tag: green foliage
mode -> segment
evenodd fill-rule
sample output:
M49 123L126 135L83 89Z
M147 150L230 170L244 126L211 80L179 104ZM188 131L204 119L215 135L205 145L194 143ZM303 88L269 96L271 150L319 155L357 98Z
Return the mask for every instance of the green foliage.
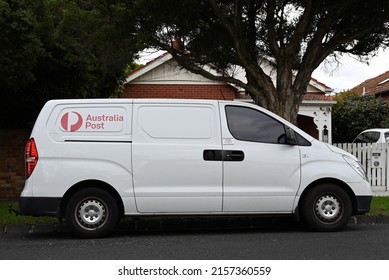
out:
M37 33L38 29L38 23L33 11L36 8L35 1L25 1L9 0L11 1L0 0L0 44L1 48L0 55L0 88L3 87L16 91L22 87L35 81L35 77L33 73L34 68L38 59L42 53L42 44ZM2 91L0 94L5 94Z
M333 142L343 143L352 142L357 135L365 129L372 128L383 127L384 121L388 118L389 110L387 104L382 98L371 95L367 96L359 96L352 92L348 91L340 94L335 99L338 103L334 106L332 115L333 121Z
M126 70L138 51L133 34L134 24L131 22L129 1L99 0L78 1L74 0L0 0L0 93L0 110L2 114L0 121L0 127L25 127L31 125L43 104L49 99L64 98L114 97L121 88L126 76Z

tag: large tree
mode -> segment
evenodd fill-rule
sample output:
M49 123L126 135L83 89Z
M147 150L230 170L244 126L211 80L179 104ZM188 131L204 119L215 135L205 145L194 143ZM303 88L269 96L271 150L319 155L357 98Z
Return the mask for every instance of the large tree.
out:
M330 55L338 56L346 53L362 57L373 54L381 47L389 45L389 1L383 0L265 0L259 1L253 0L137 0L134 10L138 20L137 33L148 46L169 51L180 65L192 72L200 74L210 79L232 83L246 90L256 103L296 123L298 110L310 80L312 72ZM244 69L247 81L243 82L233 74L237 67ZM211 63L220 75L207 72L203 66ZM269 62L276 71L275 77L265 69Z

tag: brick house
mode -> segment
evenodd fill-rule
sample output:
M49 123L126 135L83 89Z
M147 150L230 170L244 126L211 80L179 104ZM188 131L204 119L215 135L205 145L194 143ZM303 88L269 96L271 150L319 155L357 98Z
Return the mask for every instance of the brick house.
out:
M197 99L238 100L249 102L251 101L242 89L227 83L210 80L200 75L189 72L178 65L169 53L165 53L130 73L127 79L120 97L125 98L174 98ZM329 94L332 89L316 80L312 78L299 111L298 122L299 127L314 137L322 141L331 143L332 138L331 115L332 106L336 103ZM268 68L269 73L274 72L269 63ZM244 80L244 73L241 71L241 77L237 74L240 79ZM214 71L210 67L207 71Z

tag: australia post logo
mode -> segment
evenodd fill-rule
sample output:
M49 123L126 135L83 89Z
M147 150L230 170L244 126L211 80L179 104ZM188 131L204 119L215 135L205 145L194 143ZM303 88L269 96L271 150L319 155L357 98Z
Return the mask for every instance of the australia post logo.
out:
M77 112L71 111L73 112L68 112L63 115L61 119L61 126L63 130L71 132L74 132L80 129L83 123L83 119L81 115Z
M70 111L64 112L60 118L60 128L64 131L70 132L74 132L79 131L79 132L94 131L100 131L117 132L122 130L124 121L124 112L119 109L109 109L104 111L93 109L88 109L87 112L81 110L79 111Z

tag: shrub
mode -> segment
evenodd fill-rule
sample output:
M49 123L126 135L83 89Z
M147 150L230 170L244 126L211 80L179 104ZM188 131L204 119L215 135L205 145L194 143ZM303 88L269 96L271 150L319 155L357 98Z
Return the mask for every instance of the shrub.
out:
M352 142L355 137L361 132L366 129L371 128L383 127L388 122L389 109L386 103L382 98L372 95L364 96L360 96L351 91L340 93L335 99L338 103L334 106L332 115L333 121L333 142L337 143L348 142Z

